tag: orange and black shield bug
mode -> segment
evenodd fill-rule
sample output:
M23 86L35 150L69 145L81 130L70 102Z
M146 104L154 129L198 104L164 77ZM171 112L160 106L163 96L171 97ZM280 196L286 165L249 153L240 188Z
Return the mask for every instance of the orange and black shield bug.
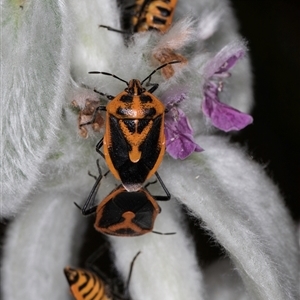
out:
M156 97L152 93L158 88L159 84L149 84L151 87L148 91L143 87L143 83L151 79L151 76L158 70L170 64L180 63L180 61L171 61L159 67L143 80L133 79L128 82L110 73L94 71L88 73L93 74L102 74L114 77L127 84L127 88L115 97L99 92L98 93L105 96L111 101L105 106L99 106L95 112L102 110L106 111L106 127L103 139L97 144L96 149L105 159L109 169L116 178L121 181L124 187L127 191L132 192L140 190L144 182L152 176L157 170L163 158L165 150L164 118L166 109L162 102ZM94 121L92 121L81 125L85 125ZM103 153L100 151L103 145Z
M132 5L123 7L123 25L124 31L112 28L113 27L102 25L98 26L113 31L125 34L129 34L138 32L142 32L152 30L156 30L164 34L170 27L172 23L175 10L177 2L177 0L136 0ZM128 23L127 19L131 20Z
M151 30L157 30L162 33L165 33L169 28L171 26L177 2L177 0L136 0L134 7L134 14L131 20L133 28L133 32L141 32Z
M108 290L103 280L98 277L95 273L84 269L68 267L64 267L64 272L67 279L70 287L70 291L76 300L88 300L92 299L103 300L111 300L113 299L110 295Z
M68 266L64 268L64 272L70 287L70 291L73 296L76 300L125 300L129 299L128 293L128 289L135 260L141 252L139 251L133 259L131 263L126 285L124 295L117 293L109 283L108 279L103 276L103 274L96 274L95 272L85 269L77 268L73 268ZM100 272L97 268L97 273L101 273Z
M100 186L100 183L103 177L101 171L98 161L97 160L98 165L99 175L85 203L82 208L75 203L81 210L82 214L86 216L96 213L96 219L94 225L95 229L100 232L111 235L129 237L142 235L149 232L160 233L153 230L154 223L157 216L161 210L156 200L163 201L167 201L172 197L157 172L155 175L166 195L162 196L152 196L146 187L153 183L146 184L145 186L134 192L129 192L121 185L115 189L98 205L95 204L95 198ZM170 235L174 233L166 233Z

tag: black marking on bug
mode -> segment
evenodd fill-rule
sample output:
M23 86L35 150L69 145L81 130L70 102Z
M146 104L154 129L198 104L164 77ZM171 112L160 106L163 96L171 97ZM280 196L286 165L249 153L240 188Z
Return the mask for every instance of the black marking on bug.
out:
M134 215L132 222L141 228L147 230L152 228L152 222L153 224L152 216L154 208L152 204L149 200L144 192L124 192L115 196L115 198L108 202L104 207L102 217L98 222L99 227L106 228L113 225L121 223L124 219L122 215L126 212L132 212ZM116 233L135 233L130 229L125 228L116 231Z
M83 284L78 287L78 290L81 291L82 290L87 286L90 279L90 275L87 273L85 273L86 280Z
M153 18L153 23L156 24L160 24L165 25L166 24L166 20L164 19L159 18L155 16Z
M140 134L145 128L149 123L152 120L148 119L141 119L138 121L137 128L137 133L139 133Z
M77 282L79 278L79 274L76 272L74 277L74 273L72 271L73 276L71 277L67 277L67 279L70 285L72 285ZM73 269L72 269L73 271L75 270Z
M140 99L142 103L151 103L153 101L151 96L143 94L141 96L140 94Z
M131 133L135 133L136 131L136 127L135 120L134 120L128 119L130 120L124 120L120 121L123 122Z
M135 231L129 228L122 228L120 229L119 229L115 231L116 235L125 235L132 236L136 235Z
M155 117L156 111L157 110L153 107L154 108L144 109L144 118L152 118L154 115Z
M147 169L148 167L150 171L153 168L158 158L161 148L158 143L160 134L160 129L162 125L162 116L158 116L153 122L152 128L143 143L139 146L139 150L143 153L142 158L142 162L145 166ZM157 145L157 147L153 149L153 145Z
M138 162L134 163L130 161L129 154L132 148L130 144L126 140L120 128L117 118L110 116L109 121L111 132L111 144L108 149L111 160L114 167L118 172L121 180L124 185L123 186L144 183L149 173L153 168L159 156L161 149L159 145L160 129L162 125L162 115L153 120L153 124L143 143L140 145L139 150L142 154L141 158ZM158 145L154 150L153 145Z
M127 103L132 103L133 100L133 96L126 94L124 96L123 94L120 98L120 101Z
M120 107L119 107L116 112L118 115L123 116L128 116L128 109Z
M172 10L169 10L163 7L159 6L157 6L157 9L160 11L161 15L161 16L165 17L169 17L171 14Z

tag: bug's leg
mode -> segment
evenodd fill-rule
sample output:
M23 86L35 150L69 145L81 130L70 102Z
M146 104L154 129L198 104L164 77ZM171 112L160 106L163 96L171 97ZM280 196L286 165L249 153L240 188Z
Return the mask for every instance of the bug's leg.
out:
M143 187L146 188L151 185L157 183L157 180L153 180L155 181L149 182Z
M167 201L171 199L171 195L161 178L157 172L155 172L156 177L164 191L166 195L164 196L153 196L154 199L160 201ZM149 184L148 184L144 187L146 188ZM150 183L151 184L156 182L157 181Z
M152 83L151 84L150 79L149 77L149 82L145 85L149 86L150 84L152 87L147 91L150 93L152 93L158 88L159 84L157 83Z
M158 179L152 182L147 183L144 188L148 191L146 187L157 182L157 180L158 180L161 186L166 194L165 196L153 196L154 199L160 201L166 201L170 200L171 196L171 195L165 185L160 176L156 171L155 174L157 178ZM175 232L168 232L164 233L152 230L152 233L163 235L173 235L177 233Z
M114 300L127 300L130 298L125 298L119 291L119 287L118 283L113 280L109 278L105 272L101 271L96 263L101 256L105 255L107 254L109 249L109 245L108 241L106 241L95 250L88 258L85 264L87 269L88 269L92 271L102 280L104 284L110 287L109 295L110 297L112 295ZM108 299L108 297L104 298ZM104 295L108 296L107 294Z
M142 251L138 251L136 255L134 257L131 262L129 271L126 284L125 284L123 293L121 295L119 290L111 290L111 294L113 295L113 299L116 300L126 300L131 299L129 295L129 286L133 269L135 261L141 252Z
M106 111L106 106L100 105L102 106L98 106L95 110L91 119L91 120L85 123L80 124L79 127L81 127L87 125L93 124L95 121L97 112L100 110L102 111Z
M147 91L151 93L152 93L158 88L159 84L157 83L151 83L151 76L148 76L148 79L146 83L144 84L147 86L153 86Z
M102 245L95 250L97 251L95 251L87 258L86 263L85 263L88 268L93 268L94 263L98 260L109 247L109 245L107 241L105 241Z
M108 241L104 241L104 243L99 246L87 259L85 264L88 269L95 271L101 278L105 278L106 277L103 272L101 272L97 266L96 267L95 262L109 249L109 245Z
M96 147L96 151L105 159L103 152L100 150L103 145L103 138L97 143Z
M99 167L99 162L97 159L97 163L99 174L99 175L96 179L95 183L85 203L82 208L76 203L74 203L77 207L81 209L82 214L85 216L95 213L96 209L97 209L97 205L95 205L95 198L99 188L101 180L103 177L100 166ZM92 175L92 177L96 177L94 176Z
M101 172L100 162L99 164L99 159L97 159L96 162L97 162L97 166L99 174L103 172ZM110 171L109 169L103 176L104 177L108 176L107 175ZM93 175L91 176L95 178L97 176L93 176Z
M140 255L141 251L138 251L136 255L134 257L131 262L129 271L126 284L125 287L125 295L129 300L129 286L131 278L134 265L135 262L138 256Z
M97 180L97 176L94 175L89 172L91 171L88 171L88 175L92 177L96 180Z
M99 159L96 160L99 176L101 173L102 175L102 171L101 169ZM90 173L90 171L88 171L88 175L92 177L93 177L96 181L98 177ZM106 175L110 172L109 170L102 176L104 177L108 176Z
M128 276L126 284L126 290L128 291L129 286L130 282L133 269L134 265L135 262L138 256L140 255L141 251L138 251L136 255L134 257L131 262Z
M93 91L96 93L101 94L99 95L104 96L109 100L111 100L115 98L116 97L105 93L103 93L95 89Z

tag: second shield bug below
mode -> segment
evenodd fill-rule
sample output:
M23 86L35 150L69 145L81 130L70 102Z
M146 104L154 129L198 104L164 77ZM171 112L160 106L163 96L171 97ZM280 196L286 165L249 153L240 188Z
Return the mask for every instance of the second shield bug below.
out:
M111 76L127 84L127 88L122 92L116 96L114 96L98 92L100 94L107 97L111 101L105 106L99 106L95 112L99 110L106 111L106 127L103 139L100 140L96 147L97 152L103 156L109 169L116 178L121 181L125 189L130 192L139 191L145 181L154 175L162 161L165 151L164 117L166 109L162 102L155 96L152 93L158 88L159 84L154 84L150 83L151 77L154 73L168 65L173 64L180 63L180 61L172 61L162 65L153 71L143 80L133 79L128 82L110 73L95 71L88 73L93 74L101 74ZM151 88L148 90L142 86L147 81ZM94 122L93 121L80 125L82 126ZM103 153L100 151L103 145Z
M131 262L128 276L125 288L124 294L120 294L109 280L97 268L95 271L89 270L93 268L92 266L87 269L68 267L70 266L65 267L64 270L65 275L70 287L70 291L73 296L75 300L92 300L90 299L99 300L129 300L128 290L134 264L136 259L141 252L139 251L134 257Z
M172 197L158 174L158 173L155 174L159 183L165 192L165 196L155 196L151 195L147 188L151 183L147 184L139 190L134 192L129 192L121 185L116 188L106 197L102 200L100 204L95 204L95 198L101 183L103 177L101 171L98 159L97 161L99 176L95 177L96 181L85 203L82 208L75 203L75 204L81 211L83 215L87 216L96 213L96 219L94 225L95 229L100 232L106 234L118 236L129 237L142 235L151 232L161 234L175 234L173 233L162 233L153 231L154 222L161 209L155 200L163 201L167 201Z

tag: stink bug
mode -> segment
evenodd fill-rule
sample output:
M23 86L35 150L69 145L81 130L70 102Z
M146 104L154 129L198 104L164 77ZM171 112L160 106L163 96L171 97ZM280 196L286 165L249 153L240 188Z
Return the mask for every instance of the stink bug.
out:
M160 233L152 230L154 225L155 220L158 214L161 210L156 200L167 201L172 197L158 174L158 173L155 174L166 195L164 196L155 196L151 195L147 188L151 183L146 184L145 186L134 192L129 192L121 185L114 189L99 205L95 205L95 198L99 188L103 177L98 159L97 161L99 176L95 177L96 181L85 203L82 208L75 203L75 204L81 211L83 215L87 216L96 212L96 219L94 225L96 230L102 233L118 236L138 236L149 232ZM168 234L175 234L173 233L165 233Z
M125 288L125 295L122 295L117 292L112 285L107 282L109 281L105 278L97 268L97 273L101 274L100 278L95 272L85 269L77 268L73 268L68 266L64 268L64 272L70 287L70 291L73 296L76 300L125 300L129 299L128 293L128 289L135 260L141 252L139 251L132 260Z
M141 81L133 79L128 82L110 73L94 71L88 73L93 74L101 74L111 76L127 84L127 88L116 97L98 92L98 93L105 96L111 101L105 106L100 106L95 110L94 115L100 110L106 111L106 128L103 139L100 140L96 147L97 152L101 154L105 159L109 169L116 178L121 181L125 189L130 192L139 191L145 181L151 177L157 170L163 158L165 150L164 117L166 110L162 102L152 94L159 87L158 83L152 84L149 83L152 75L160 69L171 64L180 63L180 61L172 61L162 65L150 73L145 79ZM148 84L152 86L148 91L143 87L143 83L148 80ZM81 126L93 123L93 120L81 125ZM103 154L100 150L103 145Z
M125 34L130 33L142 32L150 30L156 30L164 34L169 28L171 26L177 2L177 0L135 0L135 4L123 8L124 13L124 17L123 24L124 22L125 31L115 29L109 26L99 25L99 27L102 27L112 31L114 31ZM128 32L126 31L127 27L127 17L130 19L129 24L129 28Z
M107 300L112 300L112 298L104 283L104 281L99 278L96 274L90 271L84 269L68 267L64 267L64 272L70 286L70 291L76 300L86 300L90 299Z
M140 32L147 31L153 29L160 31L161 33L165 33L169 28L171 26L175 9L178 0L136 0L135 5L134 11L134 15L131 20L134 29L133 32Z

